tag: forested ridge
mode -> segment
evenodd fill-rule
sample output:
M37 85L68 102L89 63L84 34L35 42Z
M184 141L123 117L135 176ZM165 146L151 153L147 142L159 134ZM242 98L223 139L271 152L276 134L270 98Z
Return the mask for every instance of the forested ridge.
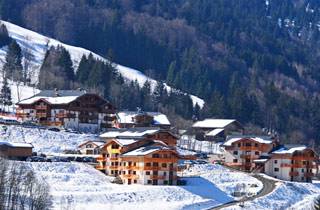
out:
M114 61L140 70L159 81L164 81L173 86L187 92L200 96L208 103L200 112L198 107L194 108L190 106L191 102L182 95L178 96L162 93L163 89L159 83L156 94L151 94L147 83L142 89L135 83L124 85L122 77L113 72L111 64L98 64L90 58L83 58L76 75L67 76L75 86L89 87L103 92L122 108L133 109L138 106L147 109L155 110L159 109L178 114L186 119L212 117L237 118L240 122L274 129L280 133L283 140L294 143L305 143L312 144L319 141L320 120L319 103L320 78L319 69L319 54L320 2L313 0L286 0L282 1L266 0L214 0L141 0L137 1L129 0L67 0L0 0L0 18L74 45L87 48ZM40 69L47 74L52 70L53 60L57 56L53 53ZM64 51L60 49L51 49L57 51Z

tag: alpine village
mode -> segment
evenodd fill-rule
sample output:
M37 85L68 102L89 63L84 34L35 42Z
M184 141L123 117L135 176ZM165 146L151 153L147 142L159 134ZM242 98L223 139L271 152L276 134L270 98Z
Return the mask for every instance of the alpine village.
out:
M320 209L320 78L319 74L320 48L320 2L308 0L228 0L203 1L199 0L169 1L147 0L143 1L127 0L112 1L92 0L29 0L0 0L0 210L105 210L109 209L174 210L186 209L191 210L223 209L230 210L250 209L255 210L283 209L306 210Z

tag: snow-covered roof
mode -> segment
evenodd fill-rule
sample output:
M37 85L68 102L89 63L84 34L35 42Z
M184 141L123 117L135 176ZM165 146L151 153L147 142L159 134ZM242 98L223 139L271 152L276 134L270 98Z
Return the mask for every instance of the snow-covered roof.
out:
M215 136L222 132L223 131L225 130L221 128L217 128L207 133L206 136Z
M253 160L253 162L263 163L268 161L270 159L255 159L257 160Z
M249 139L259 143L266 144L271 144L273 142L271 138L267 136L265 137L248 137L242 136L244 137L236 137L226 138L228 139L224 142L223 146L231 146L232 144L233 143L243 139Z
M157 151L164 150L171 150L170 148L162 146L144 146L146 147L141 147L137 149L130 151L126 153L122 154L122 156L144 156L152 153Z
M49 103L50 104L67 104L77 99L80 96L65 96L59 97L46 97L36 96L34 97L20 101L18 104L32 104L40 100L43 100Z
M129 129L113 129L106 132L100 135L101 138L124 138L129 137L127 138L140 137L144 137L144 136L149 134L153 134L159 131L159 129L157 128L133 128Z
M120 145L125 146L135 143L139 141L138 139L116 139L114 140L120 144Z
M171 125L166 115L163 114L159 112L145 112L139 113L141 112L126 111L122 111L124 112L118 112L116 115L119 123L130 124L134 124L134 117L141 114L145 114L153 117L153 124L156 125Z
M80 147L86 144L91 143L95 144L96 146L100 147L106 143L103 141L94 141L88 140L90 141L87 141L83 143L82 143L78 146Z
M33 145L29 143L24 143L12 142L0 141L0 145L5 145L11 147L20 147L29 148L33 148Z
M192 127L197 128L224 128L230 124L234 122L236 122L236 120L232 119L205 119L205 120L194 123Z
M291 154L297 151L302 151L308 148L304 145L296 145L292 146L288 145L285 145L280 148L272 152L274 154Z

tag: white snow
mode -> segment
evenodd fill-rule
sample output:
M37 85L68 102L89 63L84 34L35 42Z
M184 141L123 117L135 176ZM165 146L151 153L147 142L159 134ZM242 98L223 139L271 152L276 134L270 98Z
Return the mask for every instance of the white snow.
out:
M0 141L0 145L6 145L10 147L25 147L32 148L33 146L31 144L27 143L20 143L10 142L4 141Z
M67 104L77 99L79 97L77 96L69 96L51 97L45 97L37 96L35 97L34 97L20 101L19 104L32 104L41 99L46 101L50 104Z
M32 31L13 24L5 21L1 21L1 23L5 24L8 30L9 36L16 40L20 46L23 53L28 53L33 55L29 65L30 66L29 71L31 75L31 80L35 85L38 81L38 76L40 68L46 52L51 46L62 46L69 51L73 64L74 69L76 70L78 66L83 55L87 56L91 53L94 57L101 60L106 61L106 59L86 49L65 44L59 41L42 35ZM117 69L124 79L128 81L137 81L141 87L143 86L146 81L150 81L152 90L156 85L156 80L146 76L141 72L137 70L117 64L115 64ZM0 49L0 70L4 64L7 47L5 47ZM197 104L202 108L205 102L197 96L190 95L194 105ZM180 92L179 90L172 88L164 83L165 86L168 92L172 91L176 91Z
M129 124L133 124L134 122L134 117L138 115L139 113L140 112L126 111L121 111L123 112L118 112L116 115L118 119L119 122L122 123ZM163 114L158 112L146 112L144 113L153 117L154 123L156 125L170 125L170 123L166 115Z
M78 210L89 210L93 209L97 210L112 209L138 209L142 210L146 209L157 209L161 210L166 209L207 209L234 200L231 195L237 188L238 183L242 183L246 185L249 191L255 193L261 190L261 182L243 173L237 172L232 172L218 165L198 165L183 173L188 177L182 178L187 181L187 186L168 186L120 185L110 183L113 178L106 176L87 164L73 163L27 163L36 171L37 175L50 185L50 192L53 197L54 209L68 209L68 206Z
M268 195L257 199L253 201L245 202L243 208L236 205L231 207L225 208L229 210L232 209L241 209L256 210L283 209L302 210L313 209L314 199L319 196L320 192L320 183L308 183L286 182L278 183L278 185L274 191Z
M301 151L306 149L308 147L304 146L300 146L298 147L294 147L289 149L285 148L282 148L271 153L278 154L291 154L295 152L296 151Z
M231 119L205 119L205 120L194 123L192 127L199 128L224 128L228 125L236 121L237 120Z
M128 137L143 137L143 136L155 133L159 131L159 129L149 128L151 129L141 130L116 130L108 131L100 135L101 138L107 138Z
M119 143L119 144L124 146L132 144L140 140L136 139L115 139L115 141Z
M42 129L32 128L26 128L15 126L0 126L1 141L6 141L12 143L30 143L34 146L33 151L48 154L62 153L65 150L78 150L78 145L86 141L90 140L95 141L99 139L98 136L91 134L78 134L65 132L61 131L62 132L56 132Z
M215 129L206 134L206 136L215 136L223 131L224 131L224 129L218 128L216 129Z
M235 138L229 138L229 139L225 141L223 145L226 146L230 146L234 143L242 139L249 139L262 144L271 144L272 142L273 141L269 139L271 138L265 139L261 137L248 137L250 138L244 137L237 137Z

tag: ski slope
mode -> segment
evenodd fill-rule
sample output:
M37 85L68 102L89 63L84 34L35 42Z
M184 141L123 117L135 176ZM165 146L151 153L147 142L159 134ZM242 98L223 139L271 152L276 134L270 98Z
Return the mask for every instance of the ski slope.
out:
M95 58L105 61L106 59L86 49L65 44L57 40L44 36L40 34L5 21L0 22L6 26L8 30L9 36L16 40L20 46L23 54L27 54L32 55L29 61L29 70L31 77L32 83L36 84L38 79L39 70L40 68L46 52L51 46L62 46L68 50L70 54L73 64L74 69L76 70L83 55L88 56L91 52ZM133 81L137 80L141 87L147 80L151 83L151 87L154 88L157 81L153 79L148 77L141 72L137 70L117 64L116 63L116 68L126 81ZM205 102L197 96L190 95L194 105L197 104L202 108ZM5 58L7 47L3 47L5 48L0 49L0 68L2 68ZM168 85L164 84L168 91L179 91L179 90L172 88ZM24 64L25 60L22 61Z

